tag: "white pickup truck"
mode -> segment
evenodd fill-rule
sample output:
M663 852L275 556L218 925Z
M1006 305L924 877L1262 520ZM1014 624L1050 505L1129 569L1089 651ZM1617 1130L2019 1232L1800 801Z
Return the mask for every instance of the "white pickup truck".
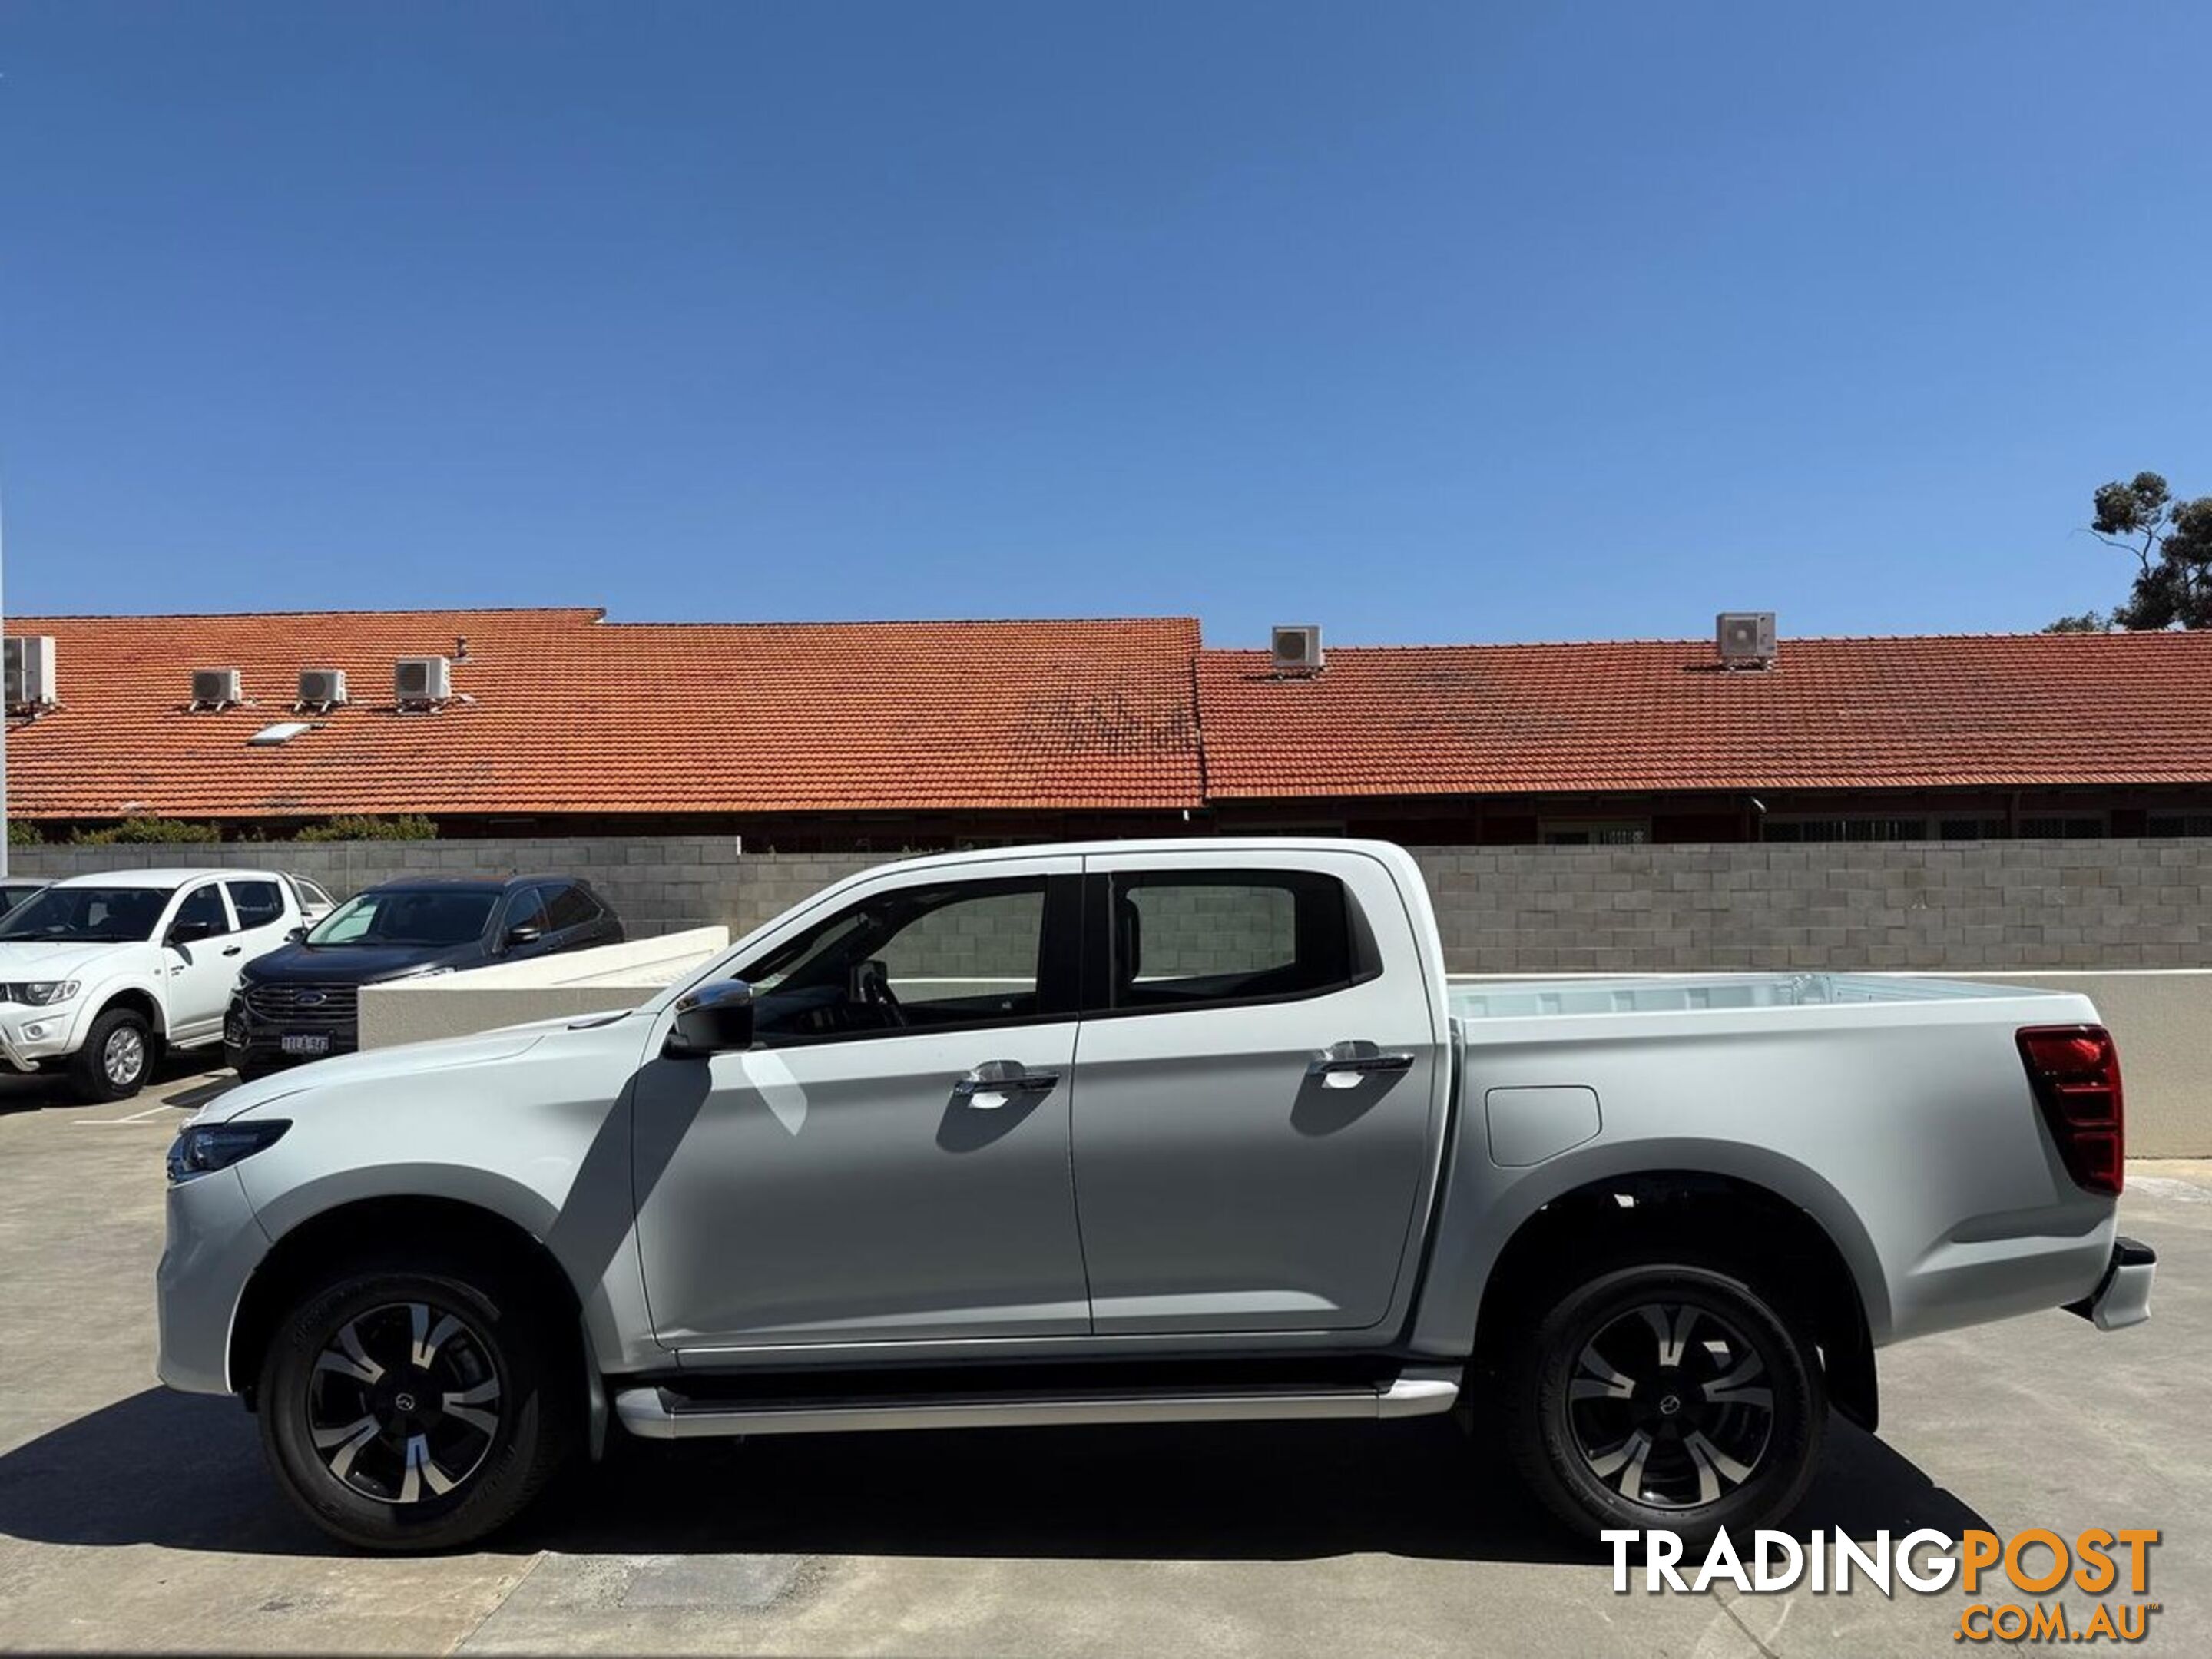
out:
M284 1489L319 1525L372 1548L446 1547L503 1523L580 1443L597 1450L611 1423L652 1438L1049 1424L1416 1416L1465 1405L1501 1430L1534 1489L1577 1528L1757 1527L1787 1511L1813 1474L1830 1407L1874 1428L1876 1349L1920 1334L2068 1305L2109 1329L2147 1316L2152 1254L2115 1233L2123 1160L2121 1080L2112 1044L2081 996L1921 980L1794 975L1453 986L1418 867L1401 848L1342 840L1191 841L986 851L884 866L829 888L639 1008L339 1059L240 1088L204 1109L172 1146L159 1372L173 1387L245 1400Z
M302 922L300 897L289 878L261 870L127 870L70 878L45 887L0 918L0 1057L18 1071L64 1070L79 1099L112 1102L137 1094L162 1048L195 1048L221 1042L224 1015L242 964L283 945Z

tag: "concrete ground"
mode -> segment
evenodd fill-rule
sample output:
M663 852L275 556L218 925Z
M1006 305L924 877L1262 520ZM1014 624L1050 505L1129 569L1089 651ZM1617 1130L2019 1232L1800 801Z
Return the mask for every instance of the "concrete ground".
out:
M141 1651L994 1655L1684 1654L1703 1658L1951 1651L1965 1595L1615 1595L1608 1565L1558 1538L1480 1443L1470 1448L1450 1423L800 1437L696 1451L627 1444L497 1548L434 1559L370 1559L346 1553L292 1516L264 1474L252 1420L232 1403L170 1395L152 1382L151 1274L161 1248L161 1154L177 1124L222 1081L175 1074L126 1107L68 1107L41 1082L0 1081L0 1648ZM2124 1220L2162 1256L2154 1321L2108 1337L2059 1312L1906 1345L1884 1355L1882 1437L1835 1425L1825 1469L1792 1529L2026 1528L2160 1528L2165 1543L2152 1555L2150 1651L2212 1648L2212 1165L2146 1164L2131 1169ZM2078 1629L2091 1603L2072 1591L2055 1596Z

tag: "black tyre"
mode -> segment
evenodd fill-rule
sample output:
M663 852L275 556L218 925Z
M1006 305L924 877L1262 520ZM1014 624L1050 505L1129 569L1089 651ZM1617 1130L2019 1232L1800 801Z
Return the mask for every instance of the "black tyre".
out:
M1525 1328L1504 1378L1506 1426L1514 1462L1535 1493L1571 1529L1590 1538L1607 1528L1670 1529L1698 1549L1717 1531L1772 1525L1800 1501L1818 1465L1829 1404L1815 1348L1752 1283L1714 1265L1655 1262L1613 1267L1579 1280Z
M111 1007L95 1017L82 1045L67 1065L71 1091L81 1102L95 1103L122 1101L137 1095L151 1071L155 1045L145 1017L129 1008Z
M225 1063L242 1082L252 1082L271 1074L277 1067L268 1062L255 1060L244 1050L226 1044L224 1051Z
M473 1542L508 1522L534 1498L565 1461L576 1435L574 1354L529 1291L494 1273L456 1276L399 1268L368 1267L342 1274L303 1295L280 1320L260 1370L258 1408L264 1448L287 1495L319 1527L344 1541L373 1551L432 1551Z

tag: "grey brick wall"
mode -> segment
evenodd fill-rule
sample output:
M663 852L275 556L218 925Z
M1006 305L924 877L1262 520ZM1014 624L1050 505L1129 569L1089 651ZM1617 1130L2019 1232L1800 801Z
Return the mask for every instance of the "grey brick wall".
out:
M1631 848L1512 848L1416 849L1436 902L1452 969L1491 972L1794 968L2114 969L2212 965L2212 840L1949 842L1844 846L1759 844ZM15 872L54 877L120 867L206 863L283 868L318 879L338 896L405 873L542 871L582 874L605 893L639 936L713 921L744 932L825 884L884 855L745 854L732 836L690 836L634 841L589 838L428 842L238 843L145 848L33 847L10 849Z
M1437 908L1449 966L1455 970L1498 972L1796 968L1973 969L2169 968L2208 964L2207 919L2212 919L2212 841L2117 841L1433 849L1419 854Z
M179 866L274 868L315 879L341 899L366 887L406 875L559 873L583 876L610 900L637 938L717 921L745 932L834 880L884 860L883 855L745 855L732 836L688 836L658 839L562 838L411 842L216 843L146 847L50 845L10 848L10 869L15 874L57 878L114 869Z

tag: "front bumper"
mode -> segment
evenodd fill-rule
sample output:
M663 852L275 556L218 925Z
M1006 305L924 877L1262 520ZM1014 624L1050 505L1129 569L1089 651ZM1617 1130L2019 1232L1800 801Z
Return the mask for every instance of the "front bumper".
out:
M227 1011L223 1036L226 1063L235 1068L244 1064L262 1071L355 1052L358 1049L358 1017L342 1020L290 1021L256 1012L242 995L234 995ZM286 1053L283 1043L286 1036L325 1039L327 1046L320 1054Z
M2155 1251L2139 1242L2122 1236L2115 1240L2106 1272L2090 1296L2066 1305L2066 1310L2089 1320L2101 1331L2116 1330L2147 1321L2156 1263Z
M257 1218L237 1168L232 1166L168 1188L166 1247L155 1273L158 1339L156 1375L168 1387L191 1393L224 1394L250 1385L252 1378L231 1379L228 1372L232 1323L246 1285L271 1243Z
M42 1069L42 1063L64 1057L76 1048L81 1008L76 999L46 1008L18 1004L0 1004L0 1059L17 1072L28 1073Z

